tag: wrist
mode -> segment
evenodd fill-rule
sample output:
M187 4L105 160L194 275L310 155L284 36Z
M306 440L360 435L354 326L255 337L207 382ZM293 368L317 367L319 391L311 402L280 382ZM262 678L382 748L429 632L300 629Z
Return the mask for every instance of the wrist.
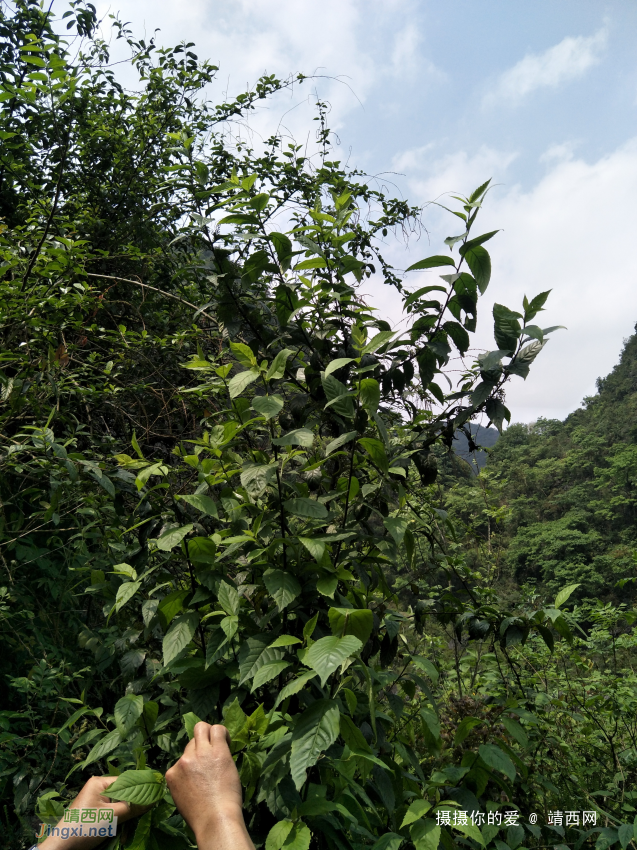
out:
M247 836L242 807L237 803L227 803L222 806L215 806L203 816L197 819L197 822L191 825L197 841L198 849L207 848L214 841L217 847L219 846L219 839L223 836L231 837L243 833Z

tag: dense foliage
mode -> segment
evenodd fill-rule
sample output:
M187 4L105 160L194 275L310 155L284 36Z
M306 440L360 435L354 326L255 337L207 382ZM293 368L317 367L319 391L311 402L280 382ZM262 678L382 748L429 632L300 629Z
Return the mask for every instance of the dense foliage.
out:
M637 502L637 450L634 425L637 394L635 380L637 337L633 336L626 342L620 362L606 378L598 380L598 391L564 421L541 420L532 425L512 425L491 451L488 466L493 498L506 508L506 520L502 523L499 543L504 551L503 574L520 584L531 582L554 593L566 584L579 583L576 598L592 600L599 598L625 600L633 595L633 584L623 580L632 577L635 563Z
M277 136L253 151L232 130L258 102L290 82L267 77L234 101L211 107L204 95L216 72L185 44L167 51L137 40L115 20L115 32L129 47L140 88L126 92L112 73L92 6L74 1L64 18L72 45L56 33L57 22L36 2L1 4L0 191L1 206L0 447L1 641L0 779L5 847L27 847L38 820L55 821L88 774L108 771L122 777L110 790L112 797L158 804L136 824L134 849L188 847L192 838L166 791L163 772L179 755L198 718L227 724L242 781L248 825L257 847L397 850L405 842L417 849L542 846L552 834L572 843L629 844L634 747L631 612L614 608L568 613L569 586L550 604L529 594L507 609L494 586L496 550L479 536L484 516L497 525L502 513L490 495L468 515L443 511L436 466L462 428L472 448L471 421L483 414L500 429L509 416L503 393L509 377L525 377L551 330L534 325L549 293L524 301L520 312L494 306L495 350L475 359L468 354L479 301L490 280L489 238L474 229L489 183L455 202L462 233L402 275L381 255L385 238L420 228L420 211L383 193L337 160L319 101L315 155ZM359 284L374 273L394 288L412 322L398 335L359 296ZM599 812L596 829L514 825L508 811L542 812L569 805ZM500 824L438 823L454 808L500 816ZM448 272L408 289L421 270ZM450 388L452 355L461 362L461 378ZM108 850L125 845L131 835L113 839Z

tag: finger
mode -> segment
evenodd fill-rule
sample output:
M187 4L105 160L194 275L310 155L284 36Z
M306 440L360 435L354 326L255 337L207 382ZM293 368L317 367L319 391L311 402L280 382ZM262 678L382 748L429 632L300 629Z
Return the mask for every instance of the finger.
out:
M208 723L201 721L194 726L194 740L197 748L210 745L210 731L212 727Z
M222 746L225 744L229 749L231 744L231 739L228 731L226 727L220 724L216 724L210 727L210 740L213 746Z
M193 737L186 746L182 755L185 756L190 756L190 757L194 756L196 748L196 741L194 737Z

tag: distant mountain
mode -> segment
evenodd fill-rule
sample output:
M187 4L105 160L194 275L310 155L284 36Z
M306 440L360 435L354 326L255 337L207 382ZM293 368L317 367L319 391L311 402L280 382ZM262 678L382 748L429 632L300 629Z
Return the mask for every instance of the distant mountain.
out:
M468 439L463 432L457 432L454 438L453 450L455 454L467 461L472 467L476 473L485 466L487 459L487 455L485 451L478 451L470 452ZM471 423L470 428L474 443L482 449L490 448L494 446L500 435L496 428L488 428L475 423Z

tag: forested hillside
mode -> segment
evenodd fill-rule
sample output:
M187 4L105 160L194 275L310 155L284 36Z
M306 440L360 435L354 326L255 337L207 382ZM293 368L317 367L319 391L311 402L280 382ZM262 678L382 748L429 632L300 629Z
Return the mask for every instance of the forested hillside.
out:
M185 850L196 840L168 792L165 777L202 720L227 726L242 787L246 824L258 850L494 850L635 847L637 742L634 610L613 601L573 606L587 563L584 544L552 571L537 540L544 518L590 536L568 512L587 510L596 522L590 550L608 566L607 590L631 556L629 475L616 481L614 469L629 469L632 426L595 401L566 424L509 430L493 452L494 470L476 475L452 450L459 431L473 452L476 421L504 429L507 382L526 377L556 328L541 327L549 292L529 293L521 305L493 307L493 351L470 356L478 313L492 275L488 241L504 235L479 229L490 180L450 200L450 234L435 253L402 270L386 262L386 245L426 227L423 210L385 194L372 179L343 165L327 123L328 106L318 100L311 146L275 134L253 150L240 132L254 105L295 82L268 76L231 101L223 98L216 67L198 58L191 43L163 49L112 19L112 34L129 48L133 90L120 86L92 4L73 0L59 19L34 0L0 3L0 830L6 850L30 848L40 824L57 824L89 776L116 775L107 797L153 807L103 846L110 850ZM378 318L359 292L372 274L393 290L409 321L400 333ZM633 387L619 368L602 386L620 409ZM521 484L551 468L567 470L549 492L544 477L527 506ZM556 823L553 812L587 811L589 819ZM537 593L527 583L532 575L544 582Z
M626 341L619 363L607 377L598 380L598 391L564 421L541 420L531 426L515 425L507 430L490 453L488 471L497 477L499 497L510 512L505 523L506 564L515 583L536 582L548 592L555 592L565 584L579 583L577 598L631 599L634 595L635 553L637 543L637 335ZM629 584L616 585L621 579L630 579Z

